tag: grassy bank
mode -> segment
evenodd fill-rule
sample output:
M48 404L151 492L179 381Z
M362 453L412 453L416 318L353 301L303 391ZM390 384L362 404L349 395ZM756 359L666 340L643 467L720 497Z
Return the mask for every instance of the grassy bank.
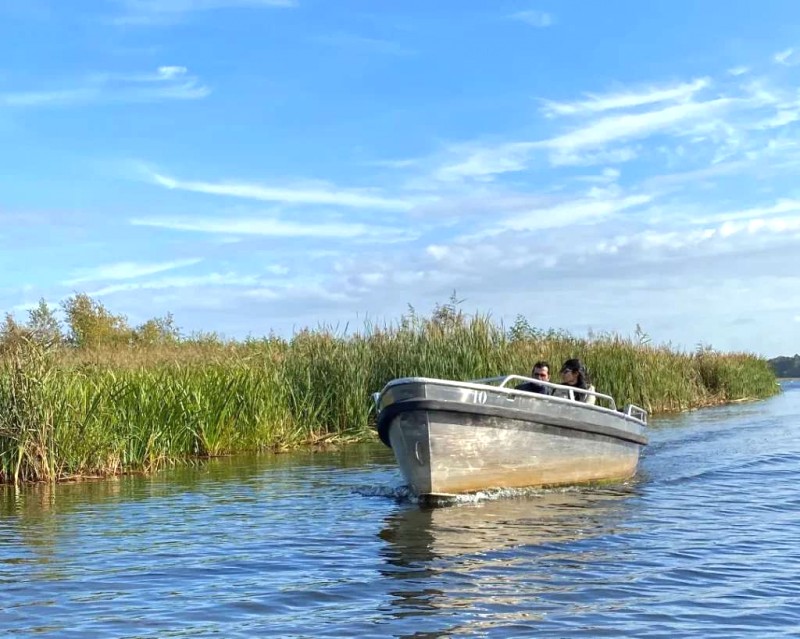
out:
M164 464L198 457L290 448L313 443L373 439L370 394L392 378L410 375L465 379L511 373L527 374L534 360L547 359L556 367L565 359L579 355L587 364L597 388L614 396L618 403L634 402L654 413L675 411L746 398L763 398L778 392L775 376L765 360L746 354L723 354L706 349L688 354L611 335L582 339L558 332L541 333L522 324L507 332L485 317L466 318L456 311L438 312L429 318L407 317L394 327L366 328L358 334L343 336L324 330L302 331L289 340L275 338L229 343L214 339L178 340L154 345L127 343L85 347L44 341L27 334L6 340L0 366L0 482L53 480L153 470Z

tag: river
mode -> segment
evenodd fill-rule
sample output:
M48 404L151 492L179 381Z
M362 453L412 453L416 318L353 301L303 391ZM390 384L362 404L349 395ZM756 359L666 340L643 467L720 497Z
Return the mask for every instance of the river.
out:
M731 405L653 420L637 478L622 485L492 495L451 506L426 510L408 497L390 451L378 443L331 453L309 453L227 459L135 478L0 490L0 636L49 638L286 637L698 637L800 637L800 382L784 382L784 393L764 402Z

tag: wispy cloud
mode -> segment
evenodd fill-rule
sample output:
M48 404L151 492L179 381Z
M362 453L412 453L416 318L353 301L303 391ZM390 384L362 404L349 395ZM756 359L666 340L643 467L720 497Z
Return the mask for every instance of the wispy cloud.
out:
M97 297L116 293L141 290L159 290L177 288L200 288L210 286L252 286L258 284L260 278L255 275L242 275L235 273L220 273L216 272L204 275L179 277L170 277L140 282L129 282L121 284L115 284L97 289L86 294L90 296Z
M101 73L91 74L72 82L73 86L19 91L0 93L0 106L23 108L28 107L66 107L97 103L116 103L154 102L170 100L192 100L206 97L210 92L209 88L201 83L197 77L190 74L185 66L159 66L154 72L135 74Z
M562 102L544 101L544 111L546 115L558 116L573 115L584 115L612 110L636 107L665 102L684 102L690 99L698 92L708 87L710 83L709 78L700 78L688 83L683 83L666 86L652 86L636 91L629 91L602 95L588 94L585 100L574 102Z
M800 101L774 92L762 83L754 81L743 87L722 87L712 96L702 100L697 94L713 85L709 78L700 78L691 81L669 85L651 85L644 89L622 91L610 94L589 94L588 98L572 102L545 101L543 111L546 116L580 116L580 124L546 139L509 141L496 144L473 142L452 144L427 162L436 164L429 175L438 182L492 182L502 175L527 171L544 153L552 166L569 166L614 165L633 161L646 148L648 153L654 153L651 138L660 137L662 146L667 140L677 146L681 138L693 146L703 142L717 146L712 161L717 163L747 150L747 132L757 128L779 127L800 120Z
M204 182L180 180L153 172L149 172L149 178L159 185L169 189L255 200L291 204L330 205L351 208L363 208L392 211L408 211L414 204L405 200L382 197L363 190L341 190L328 185L322 186L317 184L286 187L237 182Z
M366 37L344 32L339 32L330 34L314 37L312 41L325 45L341 49L347 49L360 52L366 51L385 55L402 56L414 55L415 51L400 44L394 41L377 38Z
M646 194L624 196L604 197L590 197L577 201L569 202L552 208L534 212L526 216L522 216L505 221L502 226L506 230L536 230L542 228L567 226L577 223L590 223L595 222L600 218L615 214L650 203L654 195Z
M625 141L650 135L673 128L691 121L703 120L720 112L732 105L734 99L726 98L718 98L702 102L689 102L646 112L606 117L562 135L546 140L542 145L557 152L573 152L580 149L595 148L613 142Z
M605 217L650 203L654 196L650 194L621 195L616 189L595 189L586 196L576 199L570 199L555 206L538 208L527 212L510 216L494 224L483 232L488 235L496 235L509 231L517 232L522 231L530 232L596 222Z
M122 262L104 265L89 269L78 271L73 278L62 283L68 285L95 281L116 280L128 280L190 266L200 263L203 259L197 258L178 260L169 262L155 263L148 264L131 262Z
M745 74L749 72L751 68L741 65L743 66L738 66L728 69L727 74L734 76L740 76Z
M448 153L459 158L452 162L446 162L435 171L434 177L439 180L447 182L458 181L466 178L486 181L492 179L495 175L523 170L527 167L529 155L537 147L537 143L529 142L515 142L493 146L467 145L454 146L448 149Z
M524 10L513 14L509 17L513 19L537 28L545 28L555 24L555 19L553 15L544 11L534 10Z
M731 98L718 98L702 102L688 102L639 113L629 113L599 118L565 133L546 140L514 142L495 145L456 145L449 148L446 154L454 158L440 164L433 174L436 179L448 182L463 180L491 181L499 175L527 170L533 155L538 151L549 152L550 162L555 166L626 162L636 157L636 151L629 147L605 148L609 145L629 142L669 131L685 136L688 123L705 121L735 104L736 100Z
M687 221L693 225L704 225L716 222L728 222L744 220L750 221L763 219L788 213L800 213L800 200L786 198L777 200L774 204L760 206L739 210L718 213L708 216L693 216Z
M53 90L23 91L0 93L0 106L21 108L28 107L67 106L78 104L84 104L98 99L101 94L97 87L85 87Z
M713 250L715 254L734 254L741 251L747 245L752 248L757 240L768 240L777 237L800 233L800 216L785 216L772 218L755 217L747 219L725 221L715 226L704 225L704 228L671 230L663 229L650 229L637 233L617 236L598 243L593 250L594 253L616 254L625 251L633 251L645 253L649 251L666 251L670 252L683 251Z
M260 236L280 238L315 238L344 239L380 235L386 233L396 232L396 230L356 223L321 223L305 224L276 219L252 218L222 219L173 218L136 218L129 220L132 225L155 227L174 230L214 234Z
M117 5L121 6L123 13L112 20L113 24L134 26L161 25L174 23L189 14L194 12L241 8L290 8L298 5L298 0L114 0Z
M800 53L793 48L788 48L773 55L773 60L778 64L786 66L793 66L800 63Z

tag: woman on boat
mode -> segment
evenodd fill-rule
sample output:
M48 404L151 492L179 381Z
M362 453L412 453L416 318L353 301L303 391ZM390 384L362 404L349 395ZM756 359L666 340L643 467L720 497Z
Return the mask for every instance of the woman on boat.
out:
M577 358L565 360L560 371L562 385L570 386L574 388L573 393L576 400L589 404L596 404L596 396L585 393L578 392L577 388L594 392L595 388L591 383L587 372L581 360ZM559 389L556 396L569 397L568 391Z

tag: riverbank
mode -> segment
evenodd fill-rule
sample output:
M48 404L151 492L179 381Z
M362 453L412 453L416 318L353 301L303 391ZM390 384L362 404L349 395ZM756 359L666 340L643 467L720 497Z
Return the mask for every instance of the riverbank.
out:
M414 375L453 379L470 379L508 373L528 374L533 362L545 358L555 367L570 357L580 356L591 371L596 388L613 396L620 405L630 402L646 407L653 414L678 411L738 400L767 397L780 391L767 361L750 354L722 353L707 349L686 353L617 336L577 338L561 332L504 330L485 316L467 317L457 314L406 318L395 327L366 327L362 332L344 336L323 329L301 331L288 340L275 337L241 342L187 340L155 345L120 345L86 348L46 345L23 336L6 344L0 365L0 482L48 481L152 471L164 465L215 456L374 439L371 394L393 378Z

